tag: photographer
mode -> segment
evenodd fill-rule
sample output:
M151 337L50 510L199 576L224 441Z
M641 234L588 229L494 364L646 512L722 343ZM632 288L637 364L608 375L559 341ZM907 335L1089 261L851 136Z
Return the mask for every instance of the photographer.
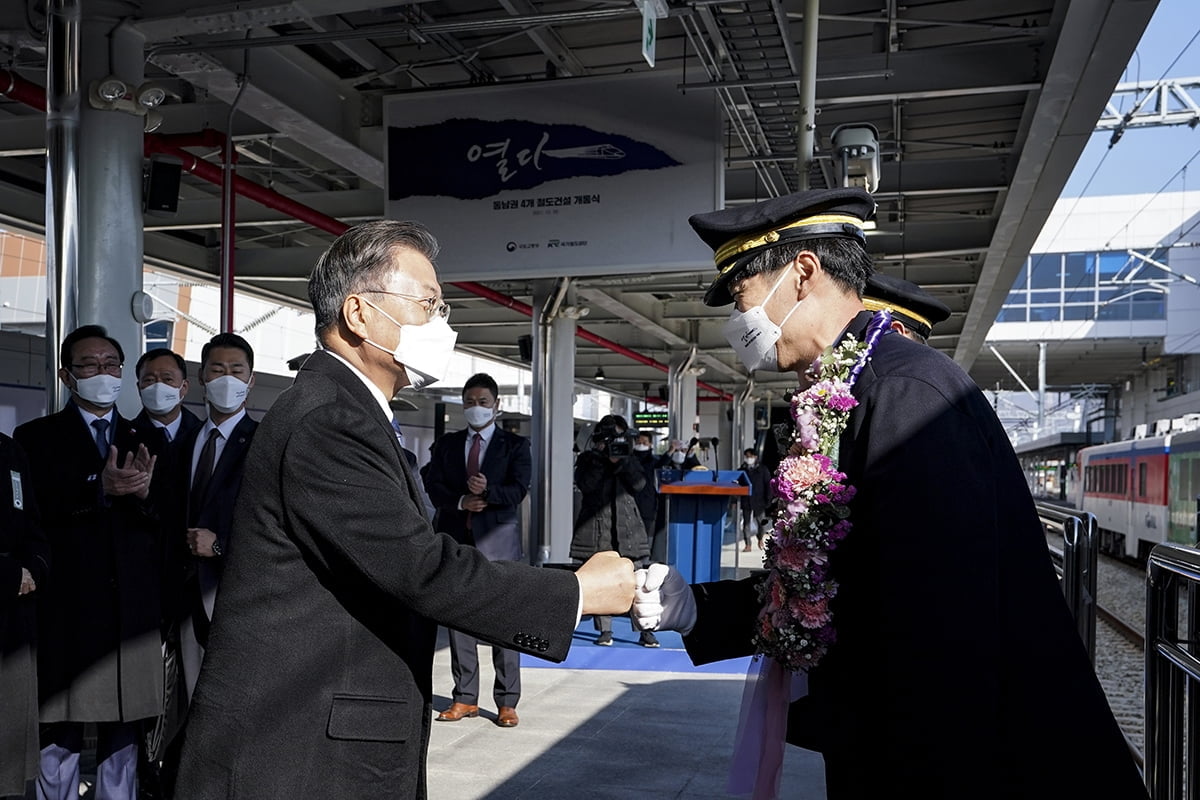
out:
M626 421L621 416L607 415L597 423L591 435L589 448L579 455L575 467L575 483L582 496L570 550L571 559L583 562L598 551L614 550L633 561L636 567L646 565L649 555L648 537L635 498L645 485L646 477L638 460L631 457L633 443ZM613 642L611 616L594 616L593 621L599 635L595 644L610 647ZM647 647L659 647L658 639L649 631L642 631L639 643Z

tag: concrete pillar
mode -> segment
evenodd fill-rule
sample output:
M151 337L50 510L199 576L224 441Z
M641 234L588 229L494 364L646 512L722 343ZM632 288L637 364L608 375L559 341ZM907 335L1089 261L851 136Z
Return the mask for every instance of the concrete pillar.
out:
M124 416L132 417L141 409L132 367L143 350L143 326L133 315L134 296L142 290L143 248L142 188L144 117L123 111L92 108L87 99L91 84L112 74L123 80L132 93L144 80L144 36L122 21L137 12L138 4L119 0L91 0L82 7L81 90L84 97L80 112L78 201L79 205L78 323L104 325L126 352L126 367L118 408Z
M574 516L573 475L574 465L574 373L576 320L558 315L558 309L565 305L568 291L559 281L547 280L534 282L533 303L535 314L532 324L533 348L533 388L531 426L533 457L533 473L531 491L531 535L537 545L528 549L535 563L568 563Z

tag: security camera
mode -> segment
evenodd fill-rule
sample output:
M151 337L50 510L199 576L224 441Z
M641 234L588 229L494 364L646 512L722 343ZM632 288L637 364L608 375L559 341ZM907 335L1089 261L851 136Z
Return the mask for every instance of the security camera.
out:
M840 169L841 185L845 187L859 187L870 193L876 191L879 183L880 165L878 132L874 125L863 123L841 125L834 129L832 136L833 151L837 163Z

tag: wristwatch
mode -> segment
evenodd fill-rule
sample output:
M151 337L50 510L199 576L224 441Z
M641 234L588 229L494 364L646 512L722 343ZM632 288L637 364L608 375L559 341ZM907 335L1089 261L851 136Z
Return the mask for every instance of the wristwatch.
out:
M214 556L220 557L224 554L219 544L219 542L214 540L211 548Z

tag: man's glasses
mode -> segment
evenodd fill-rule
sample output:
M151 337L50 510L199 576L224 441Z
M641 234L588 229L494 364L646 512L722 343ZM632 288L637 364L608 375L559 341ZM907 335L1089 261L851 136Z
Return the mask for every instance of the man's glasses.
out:
M449 304L444 302L442 298L434 296L424 298L395 292L380 290L363 290L367 293L376 293L395 296L423 305L430 321L436 317L447 318L451 309Z
M74 363L70 365L71 369L80 377L92 377L102 372L110 375L119 376L123 366L121 362L116 360L109 360L104 362L92 361L87 361L79 363Z

